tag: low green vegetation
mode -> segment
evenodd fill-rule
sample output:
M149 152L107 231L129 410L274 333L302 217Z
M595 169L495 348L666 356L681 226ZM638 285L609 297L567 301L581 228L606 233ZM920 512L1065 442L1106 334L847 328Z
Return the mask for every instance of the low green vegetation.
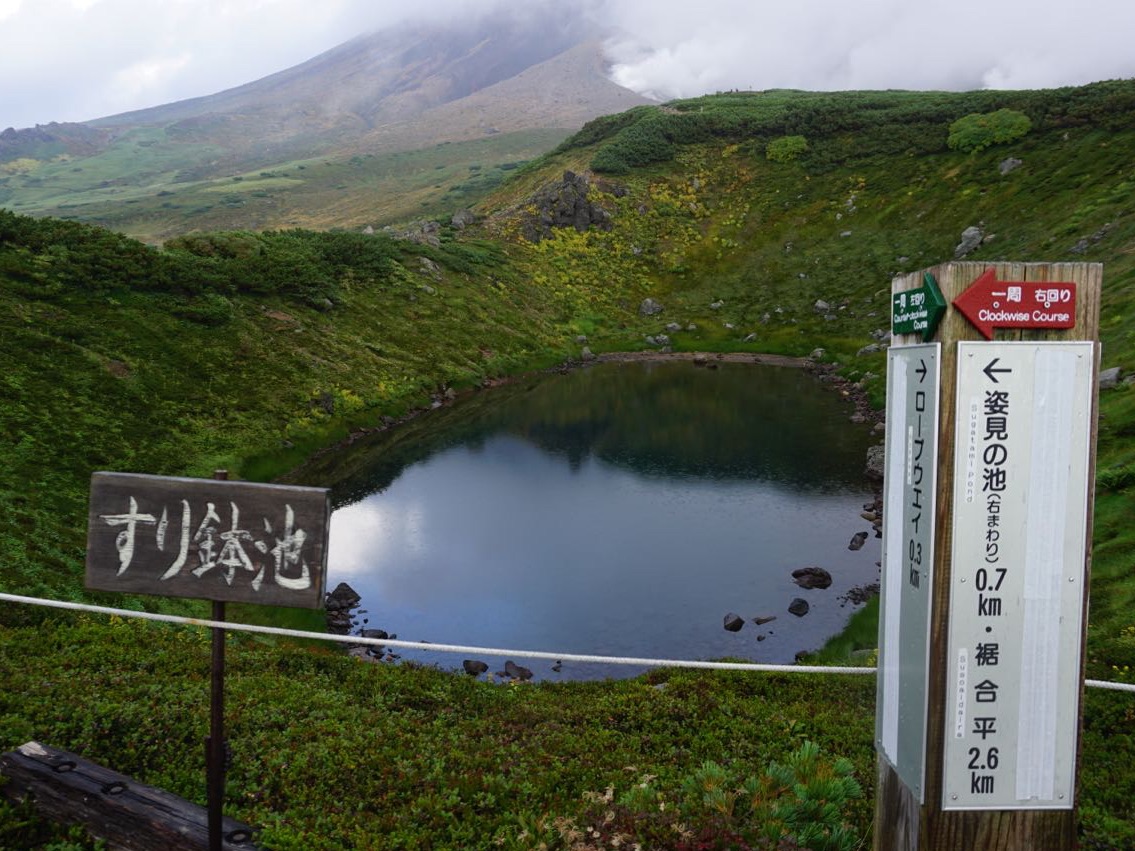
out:
M98 155L80 158L62 153L0 163L0 204L18 212L106 226L153 244L193 230L312 228L362 230L417 218L451 215L455 209L472 206L494 189L519 163L537 156L563 139L566 131L550 129L497 134L476 141L436 144L417 150L317 157L254 165L227 163L222 151L205 145L179 143L162 137L161 129L148 128L130 131Z
M965 116L952 123L947 141L950 148L965 151L977 151L995 144L1006 144L1018 140L1027 134L1032 127L1032 123L1027 115L1015 110L1002 109L986 114L973 114Z
M808 146L805 137L798 135L780 137L770 141L766 147L766 156L770 161L785 163L792 162L807 150Z
M263 231L234 204L224 232L187 233L157 249L97 227L0 211L0 434L0 562L4 592L90 600L81 585L88 477L98 469L191 475L228 467L237 478L271 480L326 444L508 375L580 355L580 333L596 353L651 348L645 338L666 331L675 350L757 351L822 357L881 402L885 355L866 347L888 328L890 278L949 260L964 228L980 224L987 238L966 259L1103 262L1103 366L1135 370L1135 123L1135 82L1114 82L1048 92L733 93L635 110L593 122L553 152L514 170L477 209L483 221L460 232L442 223L429 241L298 229ZM232 638L230 813L261 827L272 848L585 848L625 834L648 847L683 814L690 849L709 832L758 848L770 826L806 844L861 842L870 832L873 786L874 685L870 678L700 674L660 671L627 682L505 687L414 666L363 665L333 652ZM38 738L202 802L208 655L201 632L64 616L14 604L0 609L0 749ZM1135 661L1135 530L1135 391L1124 384L1101 393L1088 675L1130 682ZM1096 848L1135 848L1135 705L1129 695L1087 691L1079 811L1084 842ZM535 189L608 157L590 197L609 212L611 229L563 230L535 244L518 236ZM993 147L950 148L950 127L960 119L1006 109L1025 114L1033 129ZM0 807L0 848L86 847L17 806ZM788 770L839 785L836 810L815 810L807 797L777 795ZM251 174L208 202L281 189L277 181L321 167L312 161L278 174ZM98 602L202 614L198 603L97 595ZM874 616L866 609L833 659L870 648ZM797 135L807 141L789 165L767 158L769 142ZM484 153L452 170L465 183L494 168ZM637 308L648 295L664 306L661 315L641 316Z

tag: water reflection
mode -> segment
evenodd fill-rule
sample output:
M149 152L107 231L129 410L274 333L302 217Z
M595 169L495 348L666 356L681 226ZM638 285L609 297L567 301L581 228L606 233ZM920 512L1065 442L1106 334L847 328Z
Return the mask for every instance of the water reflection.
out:
M607 365L492 391L430 415L305 471L305 482L333 484L330 585L346 580L362 594L369 622L407 639L582 653L693 658L737 657L784 662L841 628L849 612L837 599L852 586L876 579L877 546L848 552L849 537L867 526L857 515L870 494L861 473L869 434L847 423L847 408L800 370L726 364L717 370L698 369L687 363ZM828 591L802 591L790 581L793 568L824 565L836 579ZM539 662L527 664L546 677L619 676L623 671L567 665L558 674ZM727 634L721 620L728 610L750 617L776 614L776 622ZM787 605L796 595L807 598L813 610L802 620L786 613ZM461 658L439 655L424 658L447 667L460 667Z

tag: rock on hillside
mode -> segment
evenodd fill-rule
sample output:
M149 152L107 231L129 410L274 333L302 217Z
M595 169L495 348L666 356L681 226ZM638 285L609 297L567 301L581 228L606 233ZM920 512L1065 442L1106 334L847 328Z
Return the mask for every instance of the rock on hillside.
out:
M572 227L581 232L587 231L590 227L597 227L602 230L612 230L611 214L589 198L590 180L588 175L565 171L561 180L545 185L529 200L520 216L522 235L531 242L537 242L551 236L555 228Z

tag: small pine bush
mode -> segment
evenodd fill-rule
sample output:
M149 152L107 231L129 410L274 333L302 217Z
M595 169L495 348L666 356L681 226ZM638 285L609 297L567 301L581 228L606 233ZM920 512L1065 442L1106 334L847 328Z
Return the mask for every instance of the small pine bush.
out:
M1025 136L1032 129L1032 121L1023 113L1015 110L1002 108L993 112L981 114L975 113L964 116L950 125L947 143L950 148L965 152L978 151L995 144L1009 143Z

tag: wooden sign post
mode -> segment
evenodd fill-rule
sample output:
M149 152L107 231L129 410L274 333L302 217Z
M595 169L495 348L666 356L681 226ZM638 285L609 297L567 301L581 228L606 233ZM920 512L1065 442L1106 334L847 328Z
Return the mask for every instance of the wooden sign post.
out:
M326 489L230 482L225 471L217 471L213 480L98 472L92 475L85 584L88 589L212 600L212 620L224 623L226 601L319 609L324 604L330 503ZM224 712L225 628L212 627L211 731L206 741L209 851L222 851L225 762Z
M1076 842L1076 793L1094 470L1099 350L1098 337L1101 265L956 262L894 279L892 301L935 280L949 308L932 338L896 323L889 353L884 547L877 714L878 779L874 839L875 851L1012 851L1073 849Z

